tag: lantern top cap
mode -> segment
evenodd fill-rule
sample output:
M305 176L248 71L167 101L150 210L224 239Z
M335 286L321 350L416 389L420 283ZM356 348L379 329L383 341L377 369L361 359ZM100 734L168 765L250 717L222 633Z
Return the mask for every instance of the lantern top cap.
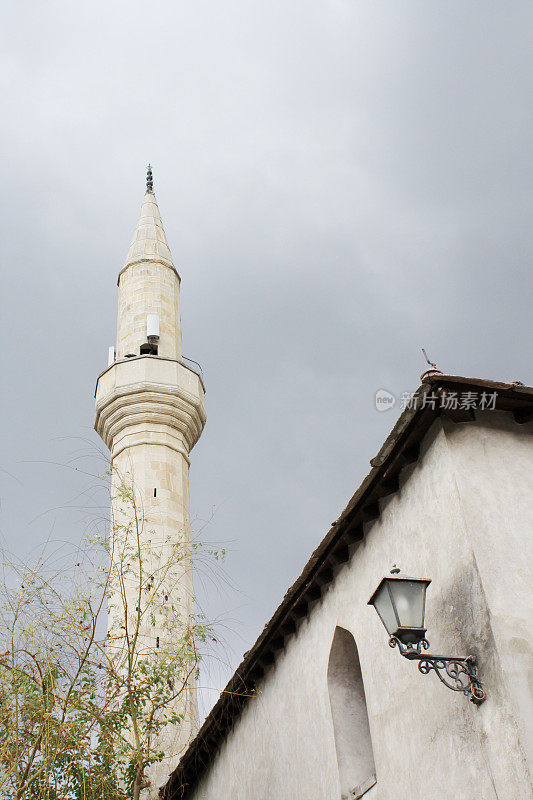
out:
M367 605L374 605L374 600L384 583L389 582L414 582L423 584L427 587L431 583L431 579L425 579L402 575L395 574L384 576L367 603Z

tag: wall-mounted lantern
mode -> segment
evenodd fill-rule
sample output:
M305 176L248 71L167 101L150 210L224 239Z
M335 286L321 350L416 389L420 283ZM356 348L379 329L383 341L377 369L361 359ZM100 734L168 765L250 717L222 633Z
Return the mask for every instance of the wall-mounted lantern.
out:
M430 646L425 636L427 630L424 626L426 593L430 580L398 577L399 569L393 568L389 577L383 578L367 604L374 606L389 636L389 646L398 647L401 655L410 660L418 660L418 669L424 675L433 670L444 684L450 689L463 693L474 703L479 704L483 702L486 696L478 676L477 668L473 656L454 657L435 655L424 652Z

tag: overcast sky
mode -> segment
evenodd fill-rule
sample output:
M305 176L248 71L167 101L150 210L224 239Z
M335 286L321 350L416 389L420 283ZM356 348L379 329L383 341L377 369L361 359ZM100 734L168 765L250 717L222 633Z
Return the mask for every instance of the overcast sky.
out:
M204 679L218 689L250 646L311 553L361 481L400 410L377 413L373 394L382 387L398 395L416 388L424 365L420 347L447 373L532 383L532 55L533 5L529 2L474 2L470 0L322 0L106 2L20 2L4 2L1 14L1 166L2 372L1 537L10 548L26 553L48 536L73 540L82 535L82 511L93 480L73 458L100 441L92 429L95 381L115 337L118 272L123 263L142 201L146 163L153 164L155 191L174 259L181 275L184 354L202 363L206 381L208 424L192 455L191 496L196 529L213 516L201 537L226 544L229 552L220 589L198 580L200 600L209 615L226 621L227 663Z

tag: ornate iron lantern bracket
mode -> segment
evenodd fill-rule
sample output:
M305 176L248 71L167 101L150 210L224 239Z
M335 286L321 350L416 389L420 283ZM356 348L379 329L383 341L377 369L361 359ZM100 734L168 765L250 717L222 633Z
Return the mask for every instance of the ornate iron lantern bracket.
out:
M473 656L461 657L453 657L430 654L423 652L429 648L429 643L425 638L414 644L404 644L396 636L391 636L389 640L389 647L398 647L400 654L409 660L418 661L418 668L421 673L426 675L433 670L442 683L450 689L462 693L470 699L474 704L479 705L487 698L479 677L475 660Z

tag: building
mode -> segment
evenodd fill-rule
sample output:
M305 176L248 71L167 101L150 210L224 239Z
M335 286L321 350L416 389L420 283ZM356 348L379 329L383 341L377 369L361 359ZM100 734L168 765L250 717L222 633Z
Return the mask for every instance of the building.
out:
M372 469L314 553L226 687L160 795L163 800L351 800L362 797L374 800L441 800L525 800L532 797L533 739L533 501L533 390L518 383L495 383L429 372L371 464ZM445 687L429 664L429 674L421 674L415 663L387 646L388 636L368 600L394 563L407 575L433 579L427 591L426 625L432 653L474 657L487 700L478 704L469 701L469 695ZM439 671L453 688L453 664L449 674Z
M166 747L173 754L188 746L168 779L168 765L151 776L163 800L400 800L524 800L532 796L533 746L533 390L518 383L498 383L446 375L433 370L423 375L421 385L371 464L371 471L331 527L249 651L198 732L195 688L192 682L183 708L185 723L167 737ZM162 226L149 172L140 218L124 268L120 271L117 346L97 383L95 428L110 449L118 472L132 475L156 537L189 537L188 457L205 424L203 380L182 359L179 308L179 280ZM426 621L431 650L425 651L423 621L404 623L394 647L368 600L389 571L398 588L405 576L432 580L427 592ZM145 632L155 650L166 645L164 620L158 620ZM190 563L181 578L185 611L193 606Z
M124 481L134 487L137 505L143 509L142 546L146 570L156 573L173 543L180 542L189 551L178 576L179 597L165 596L166 605L154 620L147 619L142 632L146 652L162 653L171 646L172 603L180 608L180 618L191 618L193 600L190 546L189 455L205 424L204 387L201 376L187 365L182 358L179 288L180 278L172 259L153 189L152 173L149 167L146 189L137 226L123 267L118 274L118 315L116 348L110 348L109 366L97 378L95 428L111 452L112 476L112 509L113 529L128 523L131 507L122 508L119 485ZM176 704L175 711L185 716L182 725L165 727L164 749L173 754L181 751L198 727L196 692L192 676L189 681L190 689ZM124 603L119 597L112 604L109 626L114 642L119 642ZM150 771L152 783L157 786L166 780L173 763L171 759ZM127 586L127 606L135 610L139 581L134 579Z

